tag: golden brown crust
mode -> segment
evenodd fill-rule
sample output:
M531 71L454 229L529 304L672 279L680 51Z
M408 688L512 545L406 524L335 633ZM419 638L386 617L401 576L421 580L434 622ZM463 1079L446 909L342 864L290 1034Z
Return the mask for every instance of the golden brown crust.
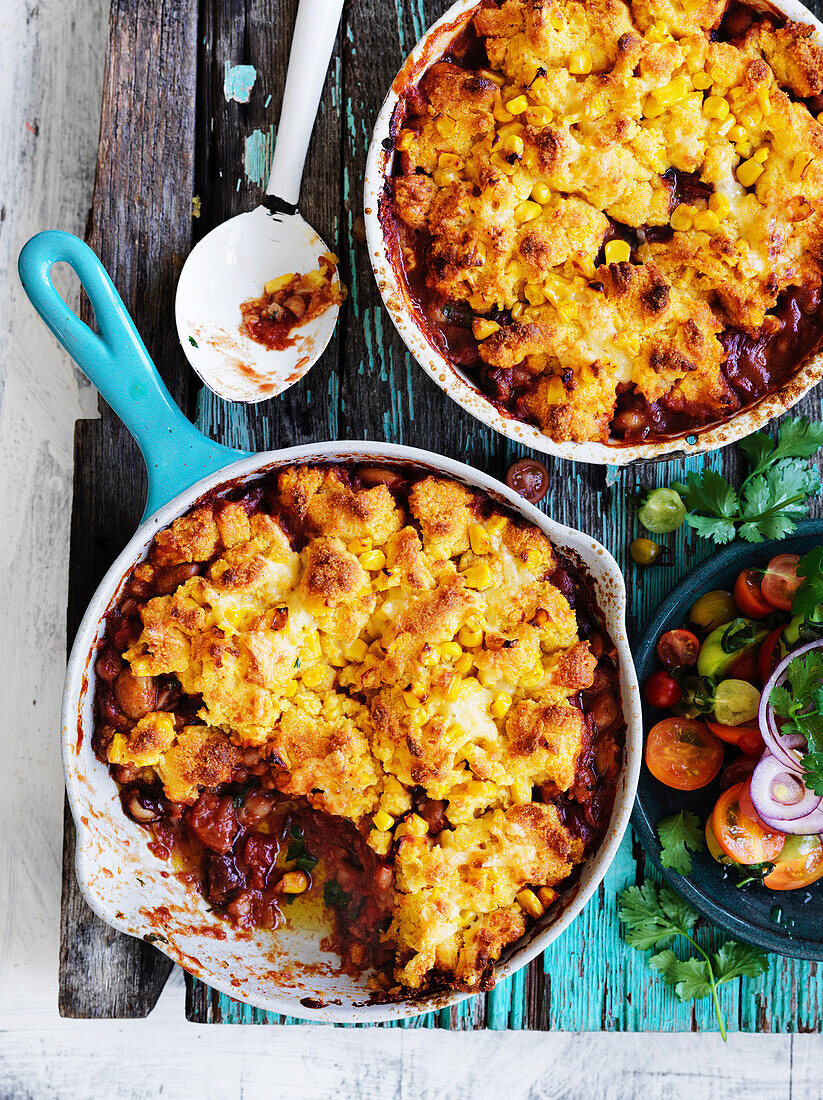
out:
M366 489L343 468L294 467L279 474L276 495L285 520L226 501L200 508L157 537L153 560L164 567L205 554L206 572L185 578L172 592L146 600L138 607L143 631L124 656L136 676L175 676L186 695L203 697L197 723L177 730L173 714L153 710L124 734L104 727L97 742L111 763L157 775L172 802L192 804L201 792L226 784L249 746L270 763L275 788L356 824L380 853L394 850L398 895L390 935L398 945L397 982L416 988L443 978L466 989L487 988L502 949L523 933L526 918L516 895L525 887L551 886L566 877L583 853L550 805L531 801L544 786L570 791L583 742L584 718L569 700L591 685L595 659L578 634L575 612L551 579L559 559L542 531L489 509L490 501L444 477L421 477L400 497L383 482ZM444 829L428 834L425 821L410 812L422 789L425 799L441 802ZM139 574L146 584L154 575L154 565ZM301 531L292 546L283 529Z
M472 23L485 42L490 68L474 74L452 63L436 62L423 77L397 137L401 168L393 183L393 211L425 244L414 262L424 265L425 285L436 300L469 304L482 363L497 372L520 371L517 397L499 399L556 440L608 440L620 393L630 391L638 400L704 423L727 418L742 405L721 371L727 354L718 336L729 326L754 337L774 330L777 298L790 287L819 287L823 273L823 126L800 99L823 92L823 52L810 26L763 17L734 41L711 41L728 5L726 0L682 4L677 0L507 0L499 6L481 7ZM603 253L613 222L631 228L668 226L672 234L634 243L630 262ZM706 192L673 208L670 169L696 175Z

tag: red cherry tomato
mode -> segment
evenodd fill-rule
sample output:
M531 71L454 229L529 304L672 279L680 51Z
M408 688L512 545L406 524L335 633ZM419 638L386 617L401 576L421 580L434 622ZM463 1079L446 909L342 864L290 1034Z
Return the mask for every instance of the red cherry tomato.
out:
M758 655L758 674L761 681L764 685L781 658L780 641L783 628L778 627L767 636L762 643Z
M743 615L752 619L758 619L765 618L773 609L773 605L766 600L761 590L759 577L752 569L744 569L738 577L734 589L734 598Z
M730 667L728 674L729 678L744 680L755 685L759 677L757 659L758 655L757 651L751 650L742 653L738 656Z
M645 752L645 762L652 775L662 783L677 790L692 791L707 785L718 773L723 761L723 747L702 722L684 718L671 718L657 723L648 733Z
M706 720L706 724L715 736L726 743L734 745L741 749L748 756L761 756L765 745L757 724L751 723L738 726L729 726L710 720Z
M715 806L711 819L713 832L720 846L727 855L738 863L749 865L773 860L781 851L786 839L785 834L769 829L745 814L738 803L743 783L723 792Z
M800 556L792 554L780 554L773 558L769 563L760 584L762 594L773 607L787 611L791 610L792 598L804 579L797 575L797 566Z
M645 698L651 706L662 709L675 705L682 697L682 689L675 679L664 671L660 670L649 676L645 682L644 689Z
M658 641L656 649L659 659L666 669L670 669L694 666L696 662L701 644L698 639L692 632L685 629L676 629L665 632Z
M752 757L741 756L724 768L718 780L721 790L725 790L748 779L751 775L758 761Z

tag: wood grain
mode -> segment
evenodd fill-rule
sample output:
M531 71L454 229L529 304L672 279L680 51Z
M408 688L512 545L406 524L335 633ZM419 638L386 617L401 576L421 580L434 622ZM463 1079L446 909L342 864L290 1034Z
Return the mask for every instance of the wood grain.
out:
M342 274L351 289L333 342L311 374L281 397L259 406L233 407L203 390L196 397L168 320L175 275L193 229L185 208L192 190L201 198L201 217L193 225L194 240L224 219L259 202L262 190L244 171L245 139L256 130L267 135L276 124L297 0L200 0L198 26L194 0L189 0L190 21L175 18L159 0L151 4L121 1L112 8L111 50L92 232L172 391L204 431L234 447L267 449L327 438L385 439L427 447L469 462L499 477L524 450L487 430L447 399L410 358L382 308L362 238L362 180L372 121L403 58L428 25L447 8L446 0L359 0L347 6L306 169L300 210L341 257ZM646 967L644 957L621 944L615 909L618 890L644 873L644 857L634 838L628 835L600 890L571 929L538 960L490 993L447 1011L404 1022L402 1028L586 1030L712 1030L717 1026L709 1004L683 1005ZM616 472L549 459L553 487L543 506L555 519L591 533L616 554L628 578L632 633L681 574L711 552L686 529L670 539L678 566L642 572L627 559L636 523L626 508L629 490L665 483L705 464L736 477L741 460L733 448L711 455ZM774 957L765 978L722 990L724 1008L734 1030L821 1030L823 985L815 966ZM124 183L117 172L137 118L152 120L166 143L162 161L155 149L139 179L128 184L153 216L131 214L116 189ZM197 1022L296 1022L244 1006L187 977L186 1017ZM163 117L153 115L148 101L159 91L150 66L135 61L162 41L167 67L182 66L173 80L176 133L163 136ZM223 91L224 64L255 64L259 75L249 104L227 103ZM130 453L110 415L100 428L106 441L83 440L77 463ZM92 524L102 507L117 509L114 489L85 482L77 489L99 503L79 514ZM132 476L114 528L125 542L139 493ZM168 154L184 143L184 133L195 134L194 160L169 166ZM821 398L813 393L797 410L819 419ZM149 33L134 16L138 8L154 29ZM130 956L123 977L140 971ZM147 237L128 236L136 223ZM117 458L115 473L129 468ZM120 77L116 67L131 61Z
M114 0L111 13L94 196L88 238L109 272L175 399L186 409L194 396L173 324L173 289L191 242L197 5L195 0ZM69 645L96 585L139 521L146 492L143 462L129 434L101 399L101 421L79 422L76 435L68 619ZM111 931L84 903L74 876L74 829L67 812L63 859L59 1004L62 1015L85 1017L144 1016L152 1009L172 965L146 943ZM94 319L86 302L80 314L89 324Z

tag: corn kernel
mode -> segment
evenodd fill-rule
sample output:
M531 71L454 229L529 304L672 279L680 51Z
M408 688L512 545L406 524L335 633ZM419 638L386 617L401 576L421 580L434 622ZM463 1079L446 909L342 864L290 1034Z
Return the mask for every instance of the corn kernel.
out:
M422 702L418 696L411 690L405 690L403 693L403 697L407 707L410 709L418 709L422 704Z
M435 126L442 137L450 137L454 135L457 129L457 125L453 119L446 115L441 114L435 118Z
M764 86L757 89L757 101L764 118L769 116L771 112L771 104L769 92Z
M518 778L512 783L511 792L512 801L517 805L525 805L532 801L532 785L529 780L522 778Z
M511 309L511 316L514 321L518 321L522 319L526 310L525 304L521 302L517 302Z
M730 205L727 197L723 194L719 192L713 192L709 199L708 206L710 210L716 213L719 217L723 217L727 216L730 210Z
M495 514L486 521L486 532L492 537L496 537L500 536L507 526L508 522L506 517L499 514Z
M490 710L493 717L498 718L503 718L511 707L512 703L512 697L507 693L503 692L499 692L494 698L490 706Z
M716 122L711 129L711 132L718 137L727 137L736 124L736 120L733 115L728 115L725 119Z
M490 157L490 162L492 166L506 175L511 176L515 173L515 166L510 164L504 159L496 153Z
M693 225L696 230L712 233L719 229L719 220L716 214L710 210L704 210L695 215L693 221Z
M429 831L428 823L419 815L413 813L404 821L406 834L419 837L427 835Z
M538 568L540 565L542 560L542 556L538 550L533 548L525 550L523 557L524 563L531 568Z
M763 114L759 107L752 105L742 109L739 114L739 120L742 125L749 129L755 129L760 126L763 120Z
M538 284L528 283L524 289L524 293L527 300L531 306L536 306L545 304L546 298L543 287Z
M462 654L455 663L454 668L456 672L462 675L466 675L472 667L473 663L473 659L470 654Z
M560 316L564 321L569 322L576 321L579 316L579 303L571 301L564 301L557 308Z
M390 830L394 824L394 818L383 810L379 810L373 817L373 823L375 828L382 832L386 832Z
M492 570L486 562L477 562L464 571L462 575L466 584L471 588L477 590L482 590L488 588L492 580Z
M545 886L538 889L538 898L546 909L557 900L558 894L552 887Z
M544 678L545 672L542 665L539 661L531 671L524 675L521 679L522 686L526 688L533 688L538 686Z
M764 169L762 165L751 159L741 163L736 170L737 178L741 185L748 188L752 186L763 173Z
M659 102L649 94L644 103L643 112L644 117L648 119L659 117L663 114L663 108Z
M494 106L492 113L494 118L497 122L504 123L512 121L514 116L506 110L502 103L499 103Z
M352 554L357 555L371 550L373 545L372 540L368 537L364 539L357 538L348 543L347 549Z
M323 667L313 666L303 672L301 678L304 686L311 689L319 687L324 683L326 678L322 668Z
M763 146L754 153L752 159L754 159L757 163L764 164L768 158L770 150L767 146Z
M527 120L533 125L542 126L551 125L554 119L554 109L548 105L543 105L539 106L530 106L527 116Z
M730 110L729 103L723 97L717 96L708 96L703 103L702 112L705 118L719 120L724 120L729 114Z
M280 880L276 888L278 892L294 895L300 894L306 891L309 885L309 879L307 874L302 871L289 871L284 874Z
M408 151L411 147L414 136L413 131L407 130L402 132L396 144L396 148L400 151Z
M498 87L502 88L505 83L504 77L500 74L488 69L479 69L479 75L495 84Z
M691 207L685 204L680 204L674 210L670 218L670 224L674 230L685 231L692 228L693 220L693 211Z
M796 154L789 174L791 179L796 180L802 179L809 166L812 162L813 158L808 152L803 151Z
M420 657L421 663L426 667L435 667L440 661L438 650L426 643L425 643Z
M630 245L625 240L614 239L607 242L605 246L605 260L608 265L629 261L631 253Z
M689 90L685 79L682 75L675 78L666 85L658 88L652 89L651 94L658 102L662 106L668 106L678 102L684 98Z
M448 153L442 153L438 158L438 165L440 168L452 171L459 171L466 166L463 159L456 154Z
M517 134L510 134L503 139L502 145L504 152L508 155L513 155L519 158L523 155L524 145L522 138Z
M450 661L457 660L462 654L462 650L461 645L454 641L449 641L441 644L438 648L439 657L444 661Z
M377 571L383 569L386 564L386 558L384 552L380 550L373 550L359 556L358 561L364 570Z
M731 127L728 133L728 136L731 141L738 142L746 141L748 137L748 132L744 127L738 123Z
M592 72L592 56L588 49L574 51L570 54L568 66L568 71L573 74L580 75L584 75Z
M516 221L521 224L529 222L540 216L542 212L542 207L537 203L529 200L525 200L518 205L514 211L514 216Z
M500 325L488 318L475 318L472 323L472 330L473 334L478 341L483 341L496 332L500 330Z
M283 694L286 698L292 698L296 694L298 683L294 680L289 680L284 686L282 690Z
M544 183L536 183L533 187L531 193L531 198L537 203L544 205L549 202L552 193L550 187Z
M550 12L550 24L553 29L558 32L562 31L565 26L565 22L562 13L555 9Z
M460 628L457 637L461 645L467 648L475 647L480 645L482 641L483 635L481 630L473 630L467 625Z
M531 889L524 889L517 894L516 899L521 908L531 917L536 920L543 915L544 909L536 894Z
M356 663L362 662L365 658L368 651L368 647L365 641L361 639L355 639L345 648L345 655L348 661Z
M460 684L461 677L455 672L448 681L444 690L444 693L447 700L453 702L457 700L459 696Z
M268 281L264 284L265 294L272 295L282 289L292 281L296 276L292 273L288 273Z
M508 101L505 105L507 111L512 115L516 115L524 112L528 109L529 103L524 95L519 95Z
M306 643L309 654L319 658L322 654L322 648L320 642L318 633L313 633L307 638Z
M712 84L712 79L705 71L698 71L692 78L693 87L699 90L706 90L710 88Z
M491 548L491 543L488 535L484 527L479 524L470 524L468 528L468 532L471 548L474 554L479 555L487 554Z

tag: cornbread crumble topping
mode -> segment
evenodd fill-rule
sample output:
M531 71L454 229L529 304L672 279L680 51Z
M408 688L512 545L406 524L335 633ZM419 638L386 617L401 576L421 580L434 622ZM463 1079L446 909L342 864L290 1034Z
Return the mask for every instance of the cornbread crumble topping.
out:
M156 535L148 560L136 567L119 607L112 611L97 664L95 749L112 767L127 813L153 830L155 851L184 858L210 903L234 923L276 927L285 897L319 890L336 919L336 947L348 968L377 967L384 992L447 986L473 990L491 987L496 960L556 898L556 890L600 840L608 822L620 763L623 730L616 659L588 586L539 530L454 481L388 469L297 466L225 498L208 500Z
M396 166L381 213L387 238L431 339L450 360L478 371L482 386L499 405L559 441L631 440L670 435L727 418L784 381L821 342L820 294L823 233L823 54L810 27L722 0L484 0L449 50L402 94L394 120Z

